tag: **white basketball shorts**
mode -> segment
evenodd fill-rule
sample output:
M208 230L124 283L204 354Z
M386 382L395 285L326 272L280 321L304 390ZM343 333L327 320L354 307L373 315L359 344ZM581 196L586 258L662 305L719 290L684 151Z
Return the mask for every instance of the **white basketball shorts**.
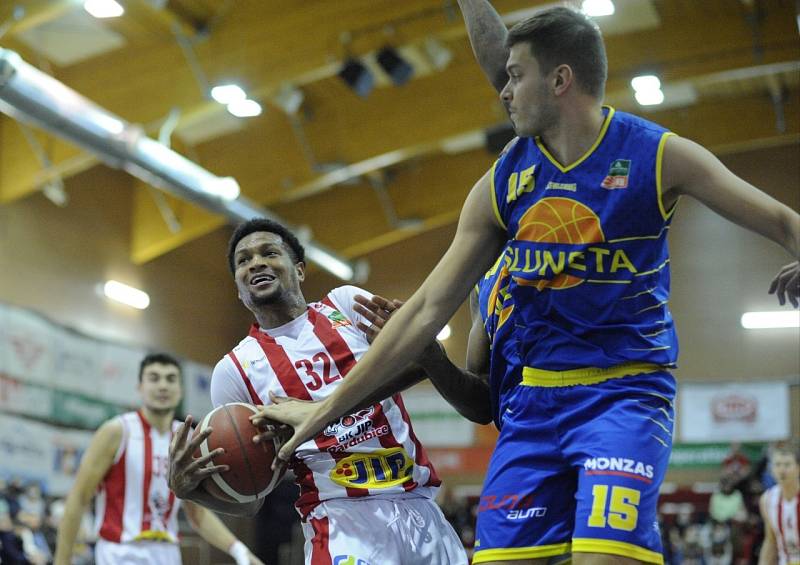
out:
M460 540L438 507L432 500L420 497L406 498L369 498L334 499L323 502L315 508L303 524L303 531L305 538L305 565L327 564L334 565L467 565L468 561Z
M139 542L117 543L99 539L95 546L95 565L181 565L181 554L178 544L162 542L151 542L143 541Z

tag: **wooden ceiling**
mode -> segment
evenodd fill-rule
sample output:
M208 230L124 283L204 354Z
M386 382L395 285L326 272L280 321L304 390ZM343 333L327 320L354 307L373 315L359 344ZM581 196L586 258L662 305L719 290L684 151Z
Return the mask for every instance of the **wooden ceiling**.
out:
M19 0L0 7L0 22L7 21L0 43L123 119L144 125L154 136L172 108L181 111L172 147L218 175L236 177L245 195L296 224L309 226L318 240L348 257L362 256L425 231L454 223L466 192L494 158L481 144L483 130L504 122L502 109L473 59L458 8L453 0L268 0L170 0L161 8L149 0L127 0L122 18L92 21L121 38L123 45L72 64L60 65L37 47L37 39L82 16L82 2ZM598 21L607 32L609 64L608 100L620 109L640 112L628 83L635 74L658 73L671 102L670 90L690 97L675 107L657 107L645 115L721 153L795 141L800 137L799 69L800 44L793 0L617 0L617 14ZM99 165L93 157L47 134L35 134L51 164L45 168L16 123L3 116L0 121L0 204L35 194L54 176L65 178ZM141 182L118 174L119 182L135 186L131 210L131 260L147 262L223 225L225 220L193 205L167 198L182 228L173 233L160 214L152 194ZM382 77L372 95L361 99L335 75L347 56L369 57L386 44L416 55L417 77L397 88ZM207 86L235 81L266 108L259 118L231 119L224 108L206 97ZM277 92L288 85L301 89L305 100L297 115L288 115L273 102ZM425 43L433 38L453 54L448 66L437 71L423 55ZM541 1L497 0L494 5L505 16L545 4ZM21 19L11 19L14 4L26 10ZM91 41L86 31L64 41ZM117 187L107 186L108 198L114 198ZM189 58L179 42L191 45Z

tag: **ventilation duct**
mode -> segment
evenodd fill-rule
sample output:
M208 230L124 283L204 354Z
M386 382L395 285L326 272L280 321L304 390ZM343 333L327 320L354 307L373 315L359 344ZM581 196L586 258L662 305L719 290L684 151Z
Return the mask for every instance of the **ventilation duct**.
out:
M238 183L231 177L218 177L167 147L147 137L141 127L128 123L93 103L65 85L27 63L15 52L0 48L0 111L20 121L30 123L80 146L96 156L110 167L123 169L144 182L224 216L235 222L245 221L254 217L268 217L285 224L282 220L272 213L240 195ZM341 279L350 281L365 280L369 266L363 261L349 262L305 236L303 240L309 260ZM298 236L304 235L304 230L297 230Z

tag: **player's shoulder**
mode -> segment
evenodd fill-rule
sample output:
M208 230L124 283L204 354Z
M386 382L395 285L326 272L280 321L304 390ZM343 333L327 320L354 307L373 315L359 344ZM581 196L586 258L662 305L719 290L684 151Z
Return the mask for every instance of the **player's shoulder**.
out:
M338 309L349 309L356 295L362 295L370 298L372 293L362 288L352 285L344 285L333 289L332 289L321 302L326 303L326 300L332 303Z
M122 441L125 431L125 427L123 417L126 414L121 414L103 422L96 431L93 438L96 442L112 452L116 450Z
M658 137L669 131L666 127L640 116L622 111L614 111L612 118L612 122L616 125L618 129L622 129L628 132L637 132L643 135Z

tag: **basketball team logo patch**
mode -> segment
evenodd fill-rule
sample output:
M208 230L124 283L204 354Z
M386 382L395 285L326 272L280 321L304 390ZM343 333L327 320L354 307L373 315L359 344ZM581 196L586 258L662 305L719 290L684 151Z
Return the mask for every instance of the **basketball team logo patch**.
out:
M630 169L631 161L626 159L616 159L611 165L608 174L602 182L601 186L606 189L620 189L627 188Z
M333 328L336 328L344 326L350 326L351 322L341 313L335 310L327 316L332 323Z

